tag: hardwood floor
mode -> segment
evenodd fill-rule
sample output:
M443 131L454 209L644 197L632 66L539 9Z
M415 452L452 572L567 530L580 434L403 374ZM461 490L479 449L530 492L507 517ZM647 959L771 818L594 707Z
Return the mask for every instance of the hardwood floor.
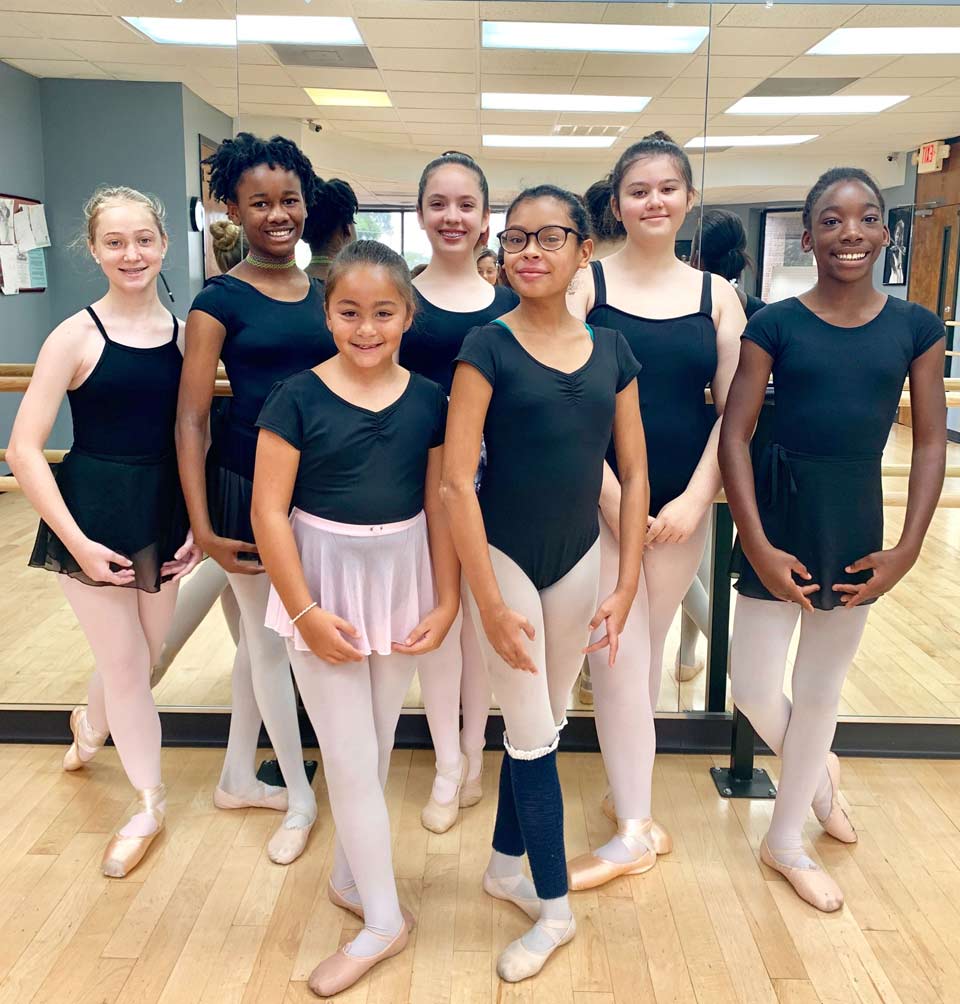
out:
M487 754L484 799L447 835L432 835L418 825L434 772L431 752L395 752L387 790L401 898L419 919L409 948L338 999L353 1004L531 1004L954 1004L960 997L960 762L845 760L843 786L861 841L851 848L822 835L811 815L808 833L816 856L843 886L848 901L840 913L823 916L799 901L783 880L756 860L773 803L724 801L716 794L703 757L660 757L655 772L655 813L675 837L675 850L646 875L620 880L596 892L571 894L579 932L534 981L510 987L495 978L495 957L526 925L518 910L484 895L478 883L489 852L499 754ZM330 905L325 895L334 832L319 778L320 815L305 856L287 869L271 864L263 848L280 815L263 810L217 811L210 802L222 755L218 750L164 750L165 776L169 791L168 827L141 866L126 880L107 880L98 873L103 846L131 808L130 792L112 748L76 776L61 772L62 747L0 746L0 904L0 1004L293 1004L313 1000L305 982L313 966L358 930L357 918ZM599 756L565 754L558 758L565 799L567 853L574 855L606 839L612 827L598 811L604 780ZM763 762L775 777L777 761Z

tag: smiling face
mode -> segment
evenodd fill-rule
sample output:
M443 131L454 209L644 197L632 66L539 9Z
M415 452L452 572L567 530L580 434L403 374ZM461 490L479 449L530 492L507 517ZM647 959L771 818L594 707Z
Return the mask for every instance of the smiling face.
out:
M801 243L804 250L813 252L820 276L843 282L870 281L873 265L889 241L889 232L883 222L882 210L876 194L860 180L845 179L826 188L811 209L810 229L803 232Z
M489 212L484 209L482 194L477 176L474 172L458 164L446 164L432 171L426 183L422 200L417 210L418 220L428 239L435 255L472 255L482 232L489 224Z
M229 218L243 227L245 239L251 251L261 256L285 260L293 255L295 246L302 235L306 214L299 176L294 172L261 164L244 171L237 186L236 202L227 202Z
M167 239L160 233L152 212L144 205L126 201L106 205L97 212L94 237L89 249L113 287L124 291L138 291L156 282L167 247Z
M482 278L492 285L496 285L498 274L497 262L493 256L486 255L478 260L477 266L478 272Z
M625 171L619 190L612 199L611 207L617 219L621 221L630 240L642 242L661 239L673 241L687 214L696 201L696 193L684 183L682 174L672 157L663 155L637 158Z
M563 296L577 271L588 264L593 245L589 238L580 241L575 234L568 234L565 243L556 250L544 250L533 236L529 237L524 249L511 253L505 253L503 266L511 287L523 298L538 299L558 295ZM532 234L546 227L575 228L566 204L549 196L523 200L514 206L507 220L505 229L517 229Z
M412 319L412 310L388 269L382 265L362 264L351 265L336 278L335 285L329 292L326 310L327 323L340 354L358 368L374 368L390 362L399 347L402 336Z

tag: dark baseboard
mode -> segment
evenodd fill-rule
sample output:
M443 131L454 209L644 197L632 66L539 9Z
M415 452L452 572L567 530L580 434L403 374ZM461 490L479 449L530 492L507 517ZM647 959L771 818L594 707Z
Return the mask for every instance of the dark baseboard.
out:
M832 747L839 755L902 758L960 758L960 723L910 721L840 721ZM725 714L691 713L656 718L657 748L659 753L723 755L731 750L731 717ZM69 709L0 709L0 743L31 743L65 745L69 742ZM229 722L227 713L208 711L160 711L165 745L171 747L225 747ZM595 752L599 750L593 715L572 716L561 736L561 752ZM431 748L425 715L421 713L401 714L397 732L398 748ZM488 749L502 749L503 721L499 715L489 717L486 735ZM301 733L304 747L316 748L316 740L309 722L301 711ZM261 732L261 747L270 745L265 733ZM758 756L770 753L762 744L757 749Z
M947 435L948 441L956 443L960 443L960 432L951 429L947 429Z

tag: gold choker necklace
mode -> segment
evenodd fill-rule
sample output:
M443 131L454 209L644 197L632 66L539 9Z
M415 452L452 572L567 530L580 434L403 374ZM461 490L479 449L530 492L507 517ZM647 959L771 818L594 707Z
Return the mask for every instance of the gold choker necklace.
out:
M283 270L296 267L295 255L291 254L289 258L281 260L266 258L257 255L249 251L245 258L245 262L257 268L269 270Z
M328 265L332 264L333 258L323 254L311 256L310 265Z

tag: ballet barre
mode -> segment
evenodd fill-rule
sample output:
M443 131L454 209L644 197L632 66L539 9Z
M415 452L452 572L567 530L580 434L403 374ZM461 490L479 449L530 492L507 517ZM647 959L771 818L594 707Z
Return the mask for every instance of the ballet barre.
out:
M45 449L43 452L44 459L51 463L61 463L68 451L63 449L57 450L49 450ZM5 462L7 450L3 447L0 451L0 462Z

